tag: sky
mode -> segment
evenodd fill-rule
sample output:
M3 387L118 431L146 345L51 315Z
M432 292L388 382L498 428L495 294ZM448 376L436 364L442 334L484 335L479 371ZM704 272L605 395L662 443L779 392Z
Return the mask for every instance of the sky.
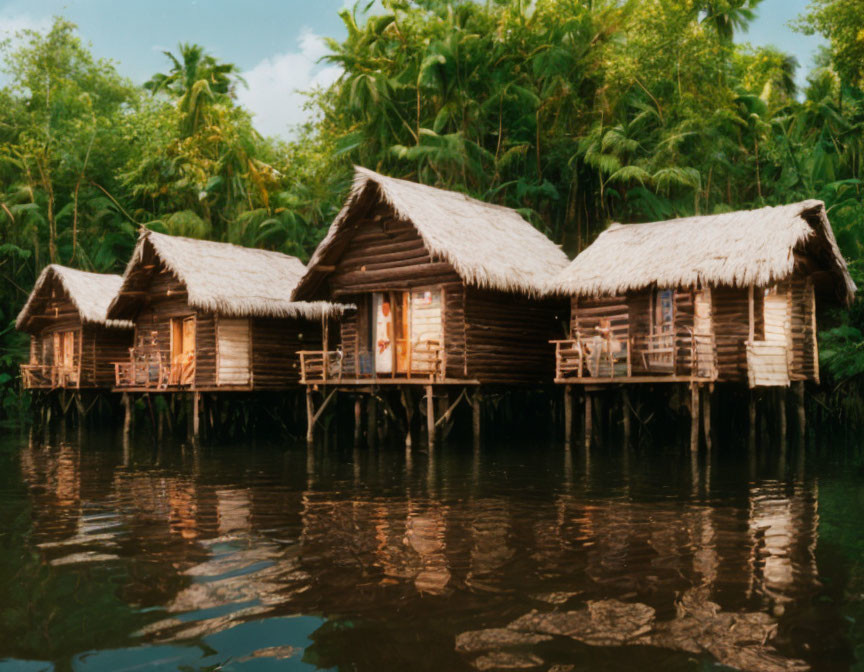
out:
M345 31L337 12L351 0L148 0L141 2L130 0L0 0L0 39L23 28L44 29L49 27L53 16L62 15L78 25L82 38L89 43L95 56L114 60L120 73L141 84L154 73L169 69L163 50L175 50L179 42L200 43L218 59L238 64L249 87L239 89L240 102L253 112L255 126L262 134L291 138L292 128L306 119L301 91L317 85L325 86L338 77L339 69L318 60L327 52L323 37L343 38ZM798 79L802 85L821 40L796 33L786 25L806 8L807 0L763 0L756 20L739 40L758 45L772 44L796 56L801 66Z

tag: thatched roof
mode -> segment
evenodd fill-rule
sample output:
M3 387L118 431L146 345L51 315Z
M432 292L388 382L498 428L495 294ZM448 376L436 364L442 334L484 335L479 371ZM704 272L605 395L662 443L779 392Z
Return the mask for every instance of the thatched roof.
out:
M25 305L17 317L16 326L19 330L30 330L30 323L40 305L48 299L51 286L56 283L68 297L77 310L82 323L88 323L115 328L132 328L132 323L124 320L110 320L106 318L107 308L119 290L122 280L119 275L102 274L83 271L55 264L43 268Z
M186 287L189 305L196 309L232 317L283 317L313 319L342 313L346 306L324 301L312 302L292 301L290 297L298 281L307 269L298 258L277 252L222 243L167 235L143 229L123 276L123 285L108 311L111 317L133 318L139 307L137 299L124 293L135 291L150 276L140 268L158 260Z
M796 262L795 252L804 253L817 263L820 271L832 274L838 300L850 302L856 289L836 242L822 201L809 200L787 205L704 216L689 217L650 223L610 226L557 277L552 285L553 291L578 296L590 296L619 294L652 286L669 287L724 285L743 287L751 285L767 286L786 278L792 273Z
M535 296L544 294L555 274L566 267L568 259L564 252L513 209L480 201L462 194L404 180L384 176L362 167L356 167L353 187L346 202L309 262L307 275L301 281L295 296L303 296L320 278L313 277L321 272L316 266L337 253L341 244L350 233L349 223L362 215L372 203L382 199L392 208L396 216L412 224L419 234L432 258L450 263L464 282L474 286Z

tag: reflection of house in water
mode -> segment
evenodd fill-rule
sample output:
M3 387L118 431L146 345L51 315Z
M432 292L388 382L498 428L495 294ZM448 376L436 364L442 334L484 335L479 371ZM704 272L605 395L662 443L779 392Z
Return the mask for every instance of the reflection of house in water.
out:
M773 482L751 487L749 530L752 542L753 590L773 601L776 609L799 596L801 588L811 590L818 581L818 571L815 558L815 550L818 533L817 497L798 483L794 486Z

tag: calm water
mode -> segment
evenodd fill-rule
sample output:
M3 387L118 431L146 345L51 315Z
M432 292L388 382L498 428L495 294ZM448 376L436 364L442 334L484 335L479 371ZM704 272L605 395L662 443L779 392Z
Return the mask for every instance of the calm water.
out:
M506 626L528 612L585 614L588 603L607 600L652 607L656 624L680 624L684 611L765 619L772 640L735 643L733 654L769 647L773 668L756 657L752 669L777 669L796 658L819 670L864 669L855 654L864 658L864 475L857 448L813 451L804 458L791 449L784 469L773 454L750 460L746 452L717 449L708 463L674 447L624 451L617 447L567 452L560 446L443 446L434 455L390 449L241 445L196 449L168 443L156 450L145 438L125 449L114 435L71 436L42 442L8 434L0 443L0 670L454 670L523 668L546 670L719 669L714 655L682 645L617 641L615 630L628 627L618 618L603 626L613 631L592 640L581 631L497 651L457 650L455 637L465 632Z

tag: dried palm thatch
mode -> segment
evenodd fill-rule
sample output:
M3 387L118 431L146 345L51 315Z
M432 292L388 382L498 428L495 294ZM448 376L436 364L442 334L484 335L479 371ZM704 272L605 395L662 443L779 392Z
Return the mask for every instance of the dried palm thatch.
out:
M433 259L448 261L465 283L479 287L534 296L543 295L555 275L566 267L568 259L562 250L513 209L479 201L462 194L404 180L384 176L362 167L356 167L353 188L345 204L309 262L307 274L299 284L295 296L303 296L314 283L311 276L320 270L315 267L324 261L353 230L348 223L363 215L373 203L381 199L389 205L397 216L413 225Z
M39 306L48 298L52 286L58 286L68 297L77 310L82 323L89 323L106 327L132 329L132 323L124 320L107 319L107 308L119 290L122 280L119 275L102 274L83 271L55 264L43 268L25 305L17 317L16 326L19 330L31 330L31 320Z
M307 269L298 258L276 252L224 243L167 235L143 229L123 276L123 284L108 311L111 317L133 317L137 309L135 301L124 294L134 290L140 280L141 267L159 261L186 286L189 305L193 308L230 317L275 317L313 319L340 314L346 309L343 305L324 301L310 302L292 301L290 297L298 281Z
M551 283L552 290L559 293L580 296L616 295L648 287L737 286L767 286L787 278L794 270L797 253L806 254L817 262L821 271L831 273L835 282L838 300L849 303L853 298L856 289L835 239L823 203L815 199L781 206L631 225L612 224Z

